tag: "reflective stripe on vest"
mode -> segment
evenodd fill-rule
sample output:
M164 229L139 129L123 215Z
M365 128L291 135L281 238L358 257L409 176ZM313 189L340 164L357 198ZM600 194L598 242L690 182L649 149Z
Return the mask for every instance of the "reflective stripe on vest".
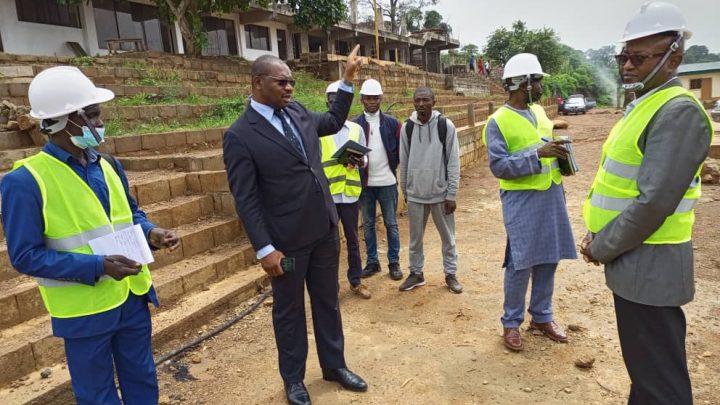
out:
M332 156L341 145L336 145L334 135L326 136L320 138L321 142L322 165L329 184L330 192L333 195L343 194L349 197L359 197L362 190L362 185L358 168L348 169L343 165L339 164ZM360 138L361 127L357 124L349 121L344 124L348 126L348 139L359 142Z
M637 184L637 180L644 156L637 144L646 127L661 107L673 98L681 96L690 97L704 111L701 104L690 92L679 86L674 86L656 92L640 102L631 112L614 126L603 147L600 166L583 209L583 214L588 230L598 233L611 221L634 202L640 194ZM687 242L691 239L694 220L694 208L701 194L700 180L699 176L702 166L700 164L690 185L674 211L652 235L643 242L647 244L674 244ZM707 117L709 128L713 128L709 118Z
M546 115L542 105L530 104L529 108L536 117L537 127L533 126L525 117L505 106L498 109L491 117L496 123L506 143L510 155L522 155L536 150L544 144L541 138L552 139L553 122ZM504 190L547 190L552 183L560 184L562 179L557 158L540 158L541 167L540 173L534 174L511 180L499 179L500 188ZM486 131L484 126L482 135L483 143L487 146Z
M47 249L93 255L87 241L132 225L132 214L122 182L110 164L103 159L99 160L107 187L110 206L110 220L94 191L67 165L43 151L31 157L15 163L14 168L25 167L33 176L38 185L43 203L44 235ZM93 286L73 281L42 278L37 279L40 293L50 315L57 318L71 318L101 313L121 305L127 298L130 291L137 295L145 295L149 290L152 283L148 267L143 266L141 272L118 281L104 275L99 278Z

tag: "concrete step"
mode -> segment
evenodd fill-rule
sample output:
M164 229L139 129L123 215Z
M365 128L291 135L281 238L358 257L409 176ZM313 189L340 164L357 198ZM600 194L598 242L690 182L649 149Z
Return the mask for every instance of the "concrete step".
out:
M41 150L41 147L23 147L23 148L4 150L0 150L0 171L5 171L10 170L15 162L22 159L35 154Z
M716 131L716 135L714 136L713 141L710 147L709 156L710 158L719 159L720 159L720 136Z
M207 217L175 227L181 239L181 246L174 253L163 250L154 252L155 262L149 265L152 272L163 271L163 267L169 266L190 259L201 253L209 251L244 236L239 220L231 217ZM4 281L0 281L0 328L9 327L45 314L45 310L34 280L19 273L11 267L9 261L0 261Z
M222 142L224 128L211 128L209 129L186 130L161 133L155 133L139 135L132 135L106 138L106 142L101 145L100 150L103 152L115 155L131 155L137 152L158 151L175 150L179 148L193 147L194 148L207 144L218 144Z
M3 132L0 132L0 151L16 149L23 149L28 148L34 146L33 141L27 133L23 131L7 131Z
M164 201L144 206L143 210L151 222L160 227L169 229L176 228L184 224L193 223L198 219L206 217L213 214L215 204L212 195L190 195L188 196L180 196L169 201Z
M180 264L155 275L155 284L159 295L164 302L163 307L153 313L153 342L156 350L168 350L163 346L173 339L181 336L187 330L207 322L213 315L254 295L258 284L265 282L266 276L259 266L248 267L251 263L252 249L247 243L235 242L219 247L216 251ZM45 367L56 365L64 361L63 341L52 336L49 316L44 315L0 331L0 387L7 387L0 391L0 403L22 403L9 398L17 398L17 387L11 393L10 384ZM60 366L56 366L51 381L34 385L33 390L63 382L61 377L66 371ZM24 380L23 385L29 384Z
M194 151L189 151L186 153L161 154L146 156L121 156L119 157L124 167L129 170L140 171L156 170L160 169L179 170L188 172L224 170L224 163L222 153L222 149L217 148L208 150Z
M189 224L190 228L194 227L198 218L204 218L214 212L229 217L235 217L234 201L228 193L227 177L224 171L192 173L179 173L154 171L145 173L127 172L130 184L130 192L137 201L140 207L146 211L152 221L161 221L166 227L175 228L183 224ZM0 231L0 282L21 276L10 264L4 239L4 233ZM164 255L161 251L158 255Z
M250 94L250 90L249 86L235 84L217 85L219 86L167 85L139 85L117 84L103 84L99 86L110 90L114 92L119 101L124 97L131 97L142 93L148 95L155 95L167 97L177 97L184 98L192 95L199 96L206 96L215 98L236 96L242 94Z

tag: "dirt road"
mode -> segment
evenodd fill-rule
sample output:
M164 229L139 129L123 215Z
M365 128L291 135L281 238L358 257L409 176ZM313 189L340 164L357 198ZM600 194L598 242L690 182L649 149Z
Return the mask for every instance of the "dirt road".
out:
M558 323L579 325L579 332L569 332L570 344L558 344L523 331L526 347L523 353L508 353L501 344L502 264L505 241L497 184L484 163L463 172L457 217L457 243L460 259L459 279L464 285L465 293L453 296L445 287L441 266L439 238L430 223L425 237L427 286L400 294L397 283L382 275L367 280L374 297L367 302L350 294L344 274L341 278L341 298L348 365L371 384L368 393L359 394L342 391L337 384L322 381L312 338L305 382L315 404L562 404L625 404L629 383L619 350L611 293L605 286L602 270L578 260L561 262L556 278L555 316ZM229 404L284 404L285 400L277 364L269 306L262 306L256 313L160 371L162 401L166 403ZM717 220L720 209L720 187L704 186L704 196L699 206L695 237L697 294L695 301L685 307L688 323L688 355L696 404L720 404L720 244ZM566 181L567 200L576 240L584 233L580 207L597 166L601 144L618 116L607 110L597 110L583 116L565 117L571 128L558 132L572 135L582 172ZM401 265L407 274L407 221L401 219ZM596 359L593 369L582 370L573 366L576 359L589 356Z

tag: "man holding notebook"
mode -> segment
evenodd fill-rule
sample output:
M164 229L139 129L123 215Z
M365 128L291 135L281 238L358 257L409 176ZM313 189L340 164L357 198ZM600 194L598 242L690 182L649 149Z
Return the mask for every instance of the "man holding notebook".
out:
M363 167L367 164L365 157L352 152L350 148L338 158L336 153L347 141L353 141L364 147L366 143L363 128L354 122L346 121L341 130L334 135L320 138L321 150L321 158L324 171L328 180L330 189L345 236L347 249L348 268L347 275L351 291L361 297L367 299L371 298L371 293L361 282L360 276L362 269L358 238L359 197L362 191L362 185L359 171L359 167ZM326 91L328 106L332 103L339 89L339 82L334 82L327 87Z

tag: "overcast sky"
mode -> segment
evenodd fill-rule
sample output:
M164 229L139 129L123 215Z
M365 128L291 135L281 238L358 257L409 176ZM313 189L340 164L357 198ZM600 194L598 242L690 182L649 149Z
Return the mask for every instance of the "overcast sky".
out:
M472 43L478 45L482 51L491 33L502 26L511 29L512 22L519 19L526 22L530 30L545 27L553 28L560 37L561 42L579 50L596 49L606 45L613 45L621 37L626 23L639 9L645 0L513 0L440 0L438 5L433 6L453 28L453 36L459 39L462 45ZM686 45L706 45L711 53L720 53L720 0L669 0L682 9L693 35Z

